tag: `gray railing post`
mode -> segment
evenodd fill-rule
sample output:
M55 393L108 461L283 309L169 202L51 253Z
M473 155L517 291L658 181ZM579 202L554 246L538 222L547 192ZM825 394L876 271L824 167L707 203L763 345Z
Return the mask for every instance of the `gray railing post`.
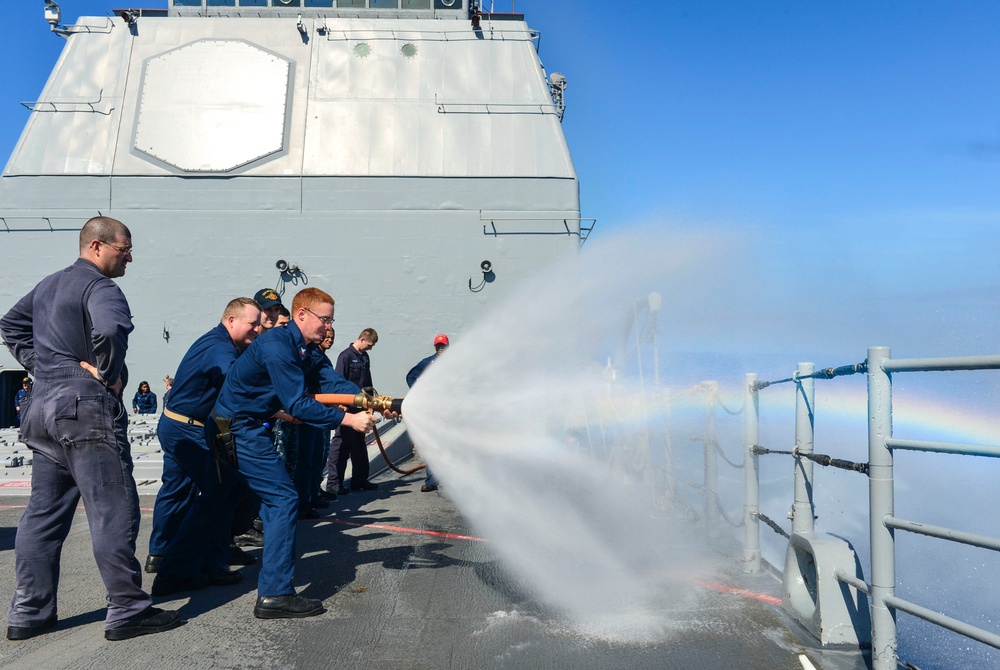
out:
M745 488L744 513L744 572L759 573L761 568L760 529L758 516L759 508L759 457L753 450L759 443L759 391L756 386L758 379L757 373L747 373L745 377L744 400L744 451L743 456Z
M814 419L815 379L808 376L813 374L815 367L814 363L798 363L796 373L796 408L795 449L800 453L812 453L814 446ZM794 497L792 517L792 532L812 532L814 528L813 477L813 462L807 459L795 458Z
M704 491L706 498L706 526L709 531L714 532L719 528L720 513L718 507L718 467L715 443L715 398L711 397L707 408L704 444Z
M873 670L895 670L897 665L897 645L895 611L886 605L886 598L894 598L895 578L894 531L883 523L885 517L894 515L893 453L886 445L886 440L892 436L892 409L891 376L883 369L883 362L890 359L889 347L870 347L868 351L869 470L871 569L872 653Z

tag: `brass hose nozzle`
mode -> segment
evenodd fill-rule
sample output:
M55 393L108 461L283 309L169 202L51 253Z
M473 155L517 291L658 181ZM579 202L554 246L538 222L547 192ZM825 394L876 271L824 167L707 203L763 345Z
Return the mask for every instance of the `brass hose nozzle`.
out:
M403 399L363 392L354 395L348 394L316 394L314 398L325 405L342 405L356 407L367 411L384 413L388 411L400 414L402 411L401 407Z

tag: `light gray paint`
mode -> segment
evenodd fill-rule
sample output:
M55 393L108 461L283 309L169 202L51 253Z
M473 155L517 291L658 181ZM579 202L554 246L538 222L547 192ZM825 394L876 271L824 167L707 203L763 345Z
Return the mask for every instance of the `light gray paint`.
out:
M188 344L216 323L227 300L279 284L278 259L297 265L305 275L286 276L285 304L305 282L332 293L337 301L335 354L369 325L381 333L373 358L373 375L380 392L403 394L405 371L426 354L437 331L459 338L463 329L532 272L580 246L578 182L529 27L522 21L484 21L484 31L474 32L468 19L443 21L432 12L397 12L353 18L307 14L298 30L298 12L272 13L259 17L142 17L131 31L120 18L83 18L68 35L66 47L0 180L0 234L8 261L0 288L0 310L5 310L45 275L69 263L77 254L76 230L97 212L121 218L133 231L136 258L120 283L130 302L136 323L128 359L133 378L157 380L174 371ZM472 293L482 281L481 260L492 261L497 280ZM260 58L277 69L255 78ZM17 367L5 350L0 359L3 368ZM287 95L282 95L282 62L287 64ZM218 79L218 93L192 96L190 90L209 91Z

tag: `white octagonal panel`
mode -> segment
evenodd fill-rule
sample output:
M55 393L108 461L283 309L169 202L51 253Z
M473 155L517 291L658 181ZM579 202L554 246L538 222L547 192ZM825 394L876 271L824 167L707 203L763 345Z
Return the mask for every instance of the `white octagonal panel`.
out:
M245 42L228 40L202 40L150 59L145 64L143 87L135 138L135 149L185 171L228 171L281 150L283 146L290 68L288 61Z

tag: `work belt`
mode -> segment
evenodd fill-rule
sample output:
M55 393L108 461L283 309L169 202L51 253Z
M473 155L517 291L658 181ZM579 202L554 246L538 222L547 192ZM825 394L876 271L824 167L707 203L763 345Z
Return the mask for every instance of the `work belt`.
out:
M169 418L179 422L200 427L204 427L205 423L172 411L168 409L164 408L163 415Z
M237 467L236 448L235 439L231 431L232 418L218 417L213 409L209 420L214 424L215 430L209 430L210 434L215 434L209 441L210 450L217 463L217 471L219 463L232 467ZM221 471L219 472L220 483L222 478Z

